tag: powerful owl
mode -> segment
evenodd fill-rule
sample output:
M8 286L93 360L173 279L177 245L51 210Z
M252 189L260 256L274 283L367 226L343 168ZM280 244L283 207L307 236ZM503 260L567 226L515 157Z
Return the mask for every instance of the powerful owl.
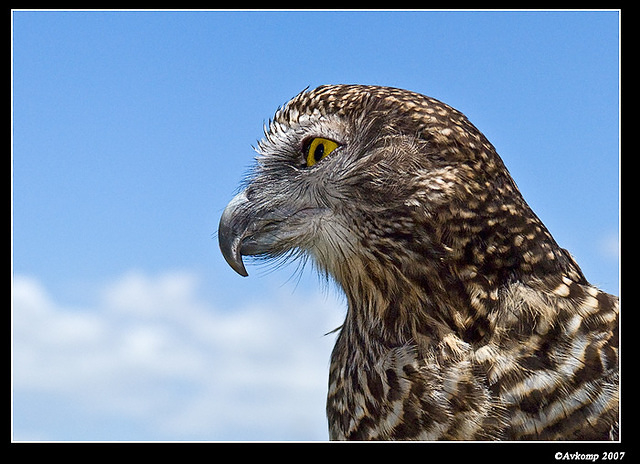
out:
M618 298L591 286L570 254L560 246L526 203L492 144L462 113L433 98L396 88L356 85L332 85L304 91L280 108L265 127L265 137L257 144L258 158L244 190L231 200L221 217L218 235L222 253L233 270L246 277L243 255L270 258L311 258L320 273L334 280L345 292L348 308L331 356L327 405L330 439L338 440L614 440L618 438Z

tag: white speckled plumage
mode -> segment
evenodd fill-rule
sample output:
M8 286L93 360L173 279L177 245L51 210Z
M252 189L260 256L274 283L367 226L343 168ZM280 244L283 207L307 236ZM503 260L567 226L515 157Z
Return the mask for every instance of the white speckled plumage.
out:
M344 291L349 306L331 358L327 411L331 439L378 440L610 440L618 437L618 299L589 284L574 259L562 248L528 206L491 143L460 112L435 99L397 88L339 84L302 92L277 111L258 146L259 158L245 189L224 212L220 226L221 250L234 269L246 274L241 256L284 257L310 257L321 273L331 276ZM315 160L307 157L308 141L319 137L336 143L331 153Z

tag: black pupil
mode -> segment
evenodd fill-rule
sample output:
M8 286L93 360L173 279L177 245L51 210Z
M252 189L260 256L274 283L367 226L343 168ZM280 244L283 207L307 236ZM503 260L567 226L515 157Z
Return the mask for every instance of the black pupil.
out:
M324 154L324 145L321 143L316 146L316 147L313 154L315 162L316 161L317 162L321 160Z

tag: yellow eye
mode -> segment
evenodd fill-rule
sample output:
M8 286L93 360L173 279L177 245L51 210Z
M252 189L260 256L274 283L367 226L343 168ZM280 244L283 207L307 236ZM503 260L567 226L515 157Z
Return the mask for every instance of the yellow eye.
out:
M328 155L338 147L337 143L331 140L324 138L318 137L311 140L309 144L305 146L305 152L307 164L307 167L311 167Z

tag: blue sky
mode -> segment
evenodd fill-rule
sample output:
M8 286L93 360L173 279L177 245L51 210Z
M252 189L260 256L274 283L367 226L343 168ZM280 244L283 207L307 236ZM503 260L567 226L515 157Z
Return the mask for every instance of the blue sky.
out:
M615 11L557 12L439 12L433 11L225 12L13 11L13 197L13 438L19 440L327 440L324 406L329 355L334 336L323 336L341 323L345 305L338 292L321 284L311 271L295 277L295 265L276 270L249 265L250 278L240 278L222 260L215 236L219 217L252 162L264 121L299 90L327 83L363 83L402 87L435 97L461 110L492 141L530 205L560 243L576 257L588 279L611 293L619 294L619 13Z

